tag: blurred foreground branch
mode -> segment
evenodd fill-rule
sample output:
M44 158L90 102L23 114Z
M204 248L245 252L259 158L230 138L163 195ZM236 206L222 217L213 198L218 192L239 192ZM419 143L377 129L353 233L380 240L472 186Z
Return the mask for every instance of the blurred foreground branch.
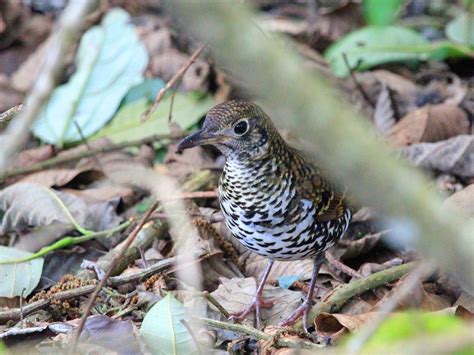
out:
M47 54L42 68L36 80L31 92L26 99L24 107L19 114L12 119L5 132L0 137L0 172L6 169L11 156L25 143L29 135L30 128L43 106L48 99L54 87L64 68L64 61L67 52L71 50L80 37L81 28L87 15L98 2L94 0L86 0L82 1L72 1L63 12L58 22L58 26L48 40L49 44L46 52Z
M420 172L410 169L391 155L388 147L375 140L370 134L372 130L366 121L353 111L350 107L320 74L309 75L300 58L287 48L292 48L265 35L255 24L255 17L245 4L227 1L204 0L199 2L187 1L167 1L166 6L188 31L208 43L216 58L237 77L258 93L259 97L276 122L289 128L307 142L307 146L324 169L347 185L351 193L362 203L376 207L390 217L395 218L400 227L397 236L415 244L420 252L463 278L470 286L474 286L474 270L473 225L460 214L442 208L440 198L430 189L430 185Z

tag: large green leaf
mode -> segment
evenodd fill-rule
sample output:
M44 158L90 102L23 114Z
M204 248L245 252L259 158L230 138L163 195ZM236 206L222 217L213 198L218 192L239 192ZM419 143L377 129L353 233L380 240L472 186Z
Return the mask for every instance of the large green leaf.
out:
M28 296L39 283L43 266L43 257L26 262L9 264L0 264L0 297L6 297L10 298L20 296L24 288L23 296ZM25 258L32 255L31 253L22 251L11 247L0 246L0 261L4 262L5 261Z
M185 309L180 302L175 299L169 292L165 297L154 305L145 316L140 331L141 335L149 350L154 354L196 354L197 350L192 338L185 326L181 322L182 319L186 319Z
M132 86L139 84L143 79L143 73L147 65L148 57L145 47L140 41L133 26L129 23L131 17L122 9L112 9L105 17L101 25L92 28L85 33L81 40L76 59L77 70L66 84L60 86L55 89L50 99L43 109L33 129L33 133L43 141L61 146L65 143L73 142L81 140L81 135L74 123L78 124L84 136L89 137L103 127L114 114L123 98Z
M331 46L325 53L325 58L330 62L333 72L338 76L344 77L350 73L350 70L365 70L377 65L392 62L404 62L429 59L438 60L455 57L474 57L474 51L466 46L446 41L431 43L427 41L419 34L412 30L400 27L392 26L387 27L367 27L353 32L342 38ZM344 62L344 55L347 57L348 65Z
M358 70L364 70L376 65L391 62L396 62L420 59L420 54L417 50L418 46L429 44L421 35L414 31L401 27L389 26L387 27L366 27L353 32L342 38L331 46L325 53L325 57L330 63L335 74L339 76L345 76L349 74L350 70L348 64L351 69ZM344 55L347 57L348 65L344 62Z
M395 19L400 8L404 0L363 0L363 12L365 21L368 25L381 26L386 26L392 24Z
M447 24L445 29L446 35L449 39L455 42L460 43L471 46L474 46L474 15L470 14L463 13L453 20Z
M141 118L142 114L150 105L147 99L143 99L129 103L120 109L117 114L111 122L94 136L93 138L106 137L117 143L120 142L144 138L154 134L166 134L171 133L168 121L170 106L171 95L167 95L159 104L156 111L144 123ZM188 129L193 125L210 109L213 104L213 100L211 96L207 96L202 98L197 93L182 93L178 92L175 97L173 106L172 117L173 122L178 124L182 129Z

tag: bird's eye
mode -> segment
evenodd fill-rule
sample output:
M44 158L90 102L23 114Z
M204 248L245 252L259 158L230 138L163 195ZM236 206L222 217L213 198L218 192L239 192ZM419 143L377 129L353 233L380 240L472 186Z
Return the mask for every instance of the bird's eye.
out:
M246 120L240 120L242 121L238 121L234 126L234 133L238 135L243 135L248 132L249 126L248 121Z

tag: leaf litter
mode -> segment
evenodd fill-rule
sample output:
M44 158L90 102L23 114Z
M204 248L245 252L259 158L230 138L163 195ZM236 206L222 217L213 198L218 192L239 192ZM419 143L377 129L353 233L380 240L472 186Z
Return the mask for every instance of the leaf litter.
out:
M223 350L238 344L247 351L255 346L272 351L275 343L261 339L256 343L230 330L198 327L193 320L194 315L230 323L222 313L241 311L255 294L256 280L268 261L246 250L229 233L219 217L217 198L199 197L199 193L215 191L223 160L213 149L198 148L177 156L172 135L192 131L214 103L240 96L243 86L213 59L212 52L205 51L166 95L148 120L142 121L141 114L151 106L159 90L187 62L196 45L161 13L139 1L133 9L134 15L108 8L96 18L112 31L127 31L141 60L121 66L105 61L100 72L88 65L88 74L81 74L84 49L68 54L67 75L61 81L77 94L77 76L87 75L86 83L105 83L104 93L110 91L112 96L103 96L89 93L77 96L78 105L85 105L90 94L98 105L107 103L108 112L96 120L99 111L77 110L82 115L78 123L82 133L71 125L72 114L42 117L34 132L46 145L34 140L18 155L10 168L23 168L55 158L72 159L64 163L2 181L0 193L0 275L8 275L0 283L0 296L9 302L9 308L0 308L0 337L26 340L26 335L18 331L19 313L6 319L3 311L18 310L21 295L23 306L35 305L56 294L67 293L63 298L30 315L26 311L29 329L37 335L36 345L50 349L65 349L71 340L71 324L77 325L88 298L67 294L95 282L94 272L82 270L79 266L86 258L101 273L120 248L146 208L157 198L157 182L162 174L177 180L185 190L198 193L185 202L193 224L199 233L195 247L200 254L196 265L175 265L175 262L146 278L141 273L160 263L175 259L177 246L171 237L175 233L167 224L168 216L159 208L143 229L134 245L124 256L113 277L132 277L132 280L118 286L108 284L98 298L94 312L100 314L88 316L79 350L192 353L209 346ZM470 218L474 215L474 145L472 141L472 83L468 76L462 74L463 65L441 61L471 51L451 44L434 44L418 32L401 27L396 18L412 11L408 8L397 14L387 14L396 24L380 29L362 26L360 2L342 1L335 5L325 3L316 9L298 3L256 2L263 30L286 34L311 65L322 68L331 81L336 83L357 108L367 111L374 127L397 152L394 153L429 172L444 194L454 194L446 200L446 205L458 208ZM459 330L467 319L473 319L473 297L455 278L436 273L418 283L374 336L369 346L407 338L408 329L429 334L434 328ZM363 279L384 271L390 271L418 257L411 251L395 250L384 242L384 227L376 211L364 206L345 237L330 251L334 258ZM11 51L11 39L18 39L28 56L18 57L18 65L6 70L0 86L0 106L6 110L21 101L24 93L32 87L38 69L46 54L45 34L52 28L54 15L35 14L40 27L35 42L30 32L12 32L11 18L5 22L8 36L0 41L8 53L0 53L0 63L6 62L6 55L18 55ZM285 332L276 324L300 304L307 289L313 261L276 262L265 286L264 297L277 301L273 308L262 310L265 328L262 330L276 339L309 340L293 329ZM317 315L311 329L330 338L332 344L342 344L344 339L369 324L404 279L387 283L337 302L337 313L323 312ZM327 262L322 266L314 301L316 305L330 300L337 291L360 279ZM6 260L30 257L42 249L66 238L82 238L126 223L124 228L113 234L66 245L29 262L2 264ZM203 268L203 292L191 290L177 278L177 268ZM100 80L121 68L135 73L128 77L123 72L116 75L126 81L119 91ZM123 144L122 148L80 159L74 156ZM453 32L462 19L454 19L447 31L448 37L459 42L459 35ZM23 29L32 15L11 10ZM114 52L113 43L104 43L103 52L97 55L109 58ZM123 29L106 17L118 12ZM162 134L164 139L140 144L153 134ZM64 325L64 332L48 331L47 326ZM54 94L48 105L66 104ZM42 311L47 320L42 322L33 317ZM335 76L353 76L355 80L339 80ZM55 124L45 125L45 120L54 118ZM243 325L253 327L251 316ZM349 67L344 63L342 53L346 54ZM445 328L431 325L446 322ZM420 325L413 325L413 319L420 319ZM415 308L422 316L410 313ZM324 51L330 67L321 55ZM353 71L371 69L362 73Z

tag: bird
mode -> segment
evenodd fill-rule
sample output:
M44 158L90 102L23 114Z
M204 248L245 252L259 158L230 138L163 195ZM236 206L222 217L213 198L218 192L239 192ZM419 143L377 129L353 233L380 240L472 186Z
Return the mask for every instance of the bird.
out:
M304 330L308 333L307 324L308 314L311 308L314 289L319 270L324 260L324 252L336 243L347 230L352 216L352 210L344 188L338 183L327 180L317 165L303 153L287 144L273 124L269 116L255 103L242 99L236 99L218 104L208 111L201 129L185 137L176 148L180 151L202 145L211 145L218 149L225 157L225 163L218 185L218 197L225 223L231 233L240 243L251 251L268 259L268 264L262 274L252 301L244 310L233 314L231 318L241 321L253 312L259 329L261 308L270 308L274 302L263 298L264 286L275 260L292 261L313 258L313 270L307 295L303 303L279 325L288 326L293 324L302 317Z

